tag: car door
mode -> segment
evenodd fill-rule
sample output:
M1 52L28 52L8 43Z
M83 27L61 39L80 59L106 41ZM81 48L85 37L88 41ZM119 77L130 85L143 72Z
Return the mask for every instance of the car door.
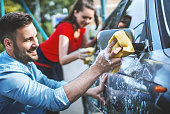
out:
M108 18L104 24L102 31L98 35L98 48L100 51L104 49L113 33L118 30L122 29L130 33L132 37L135 50L135 53L123 58L123 62L122 63L120 72L109 76L106 85L106 89L104 93L104 97L107 102L107 106L103 106L100 101L92 101L97 107L105 113L153 113L157 112L158 113L164 111L168 111L169 101L169 80L170 76L168 76L169 71L168 67L170 68L168 64L164 64L166 60L169 61L169 58L165 54L165 52L161 43L160 32L158 25L160 20L157 19L158 7L154 0L122 0L118 6ZM123 27L119 28L119 22L123 22L128 25ZM130 21L126 22L123 18L126 17L130 17ZM162 87L165 90L163 91L158 90ZM157 56L157 54L162 56ZM164 42L165 40L161 41ZM98 82L95 83L98 84ZM166 105L163 104L166 103Z

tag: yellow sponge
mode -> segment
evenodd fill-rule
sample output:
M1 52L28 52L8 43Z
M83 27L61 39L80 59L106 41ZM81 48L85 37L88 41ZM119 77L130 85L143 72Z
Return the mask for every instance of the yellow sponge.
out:
M92 57L91 57L95 50L95 48L91 47L87 47L89 48L85 48L89 51L88 52L87 54L91 56L90 57L86 57L84 61L83 59L84 64L88 64L92 61Z
M128 56L130 54L135 52L132 44L132 40L126 35L126 33L122 30L115 32L111 38L108 43L109 44L116 38L117 39L117 43L113 46L112 51L118 47L122 47L122 50L115 56L116 58ZM114 69L111 73L112 74L113 74L119 71L120 69L120 67L118 67Z

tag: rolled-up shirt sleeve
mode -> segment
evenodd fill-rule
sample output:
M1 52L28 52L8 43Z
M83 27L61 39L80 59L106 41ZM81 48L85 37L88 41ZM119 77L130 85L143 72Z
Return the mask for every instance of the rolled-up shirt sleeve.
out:
M0 94L2 95L10 98L16 100L16 101L26 105L29 105L34 107L48 109L52 111L58 111L63 110L69 107L70 105L70 103L65 93L63 86L58 86L58 88L55 87L55 89L49 87L34 80L33 80L25 74L23 73L13 72L11 73L5 73L1 76L0 77L0 84L1 88L0 89Z

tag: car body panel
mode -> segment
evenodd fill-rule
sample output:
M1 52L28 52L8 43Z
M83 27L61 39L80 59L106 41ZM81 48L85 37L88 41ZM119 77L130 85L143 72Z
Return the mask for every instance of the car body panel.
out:
M169 113L170 111L170 56L169 58L170 53L169 40L170 38L167 33L169 29L166 28L167 32L163 31L163 27L168 25L163 26L160 22L162 17L160 16L160 12L158 8L158 3L161 1L155 0L122 0L118 6L108 18L104 24L102 31L98 33L97 38L97 46L98 52L103 50L106 46L113 33L119 30L123 30L132 38L133 46L138 48L135 48L135 53L128 56L122 58L122 64L119 72L112 75L110 73L106 83L106 88L103 95L106 101L106 107L100 101L90 98L89 97L89 101L104 113L112 114L117 113L148 113L154 114L157 113ZM131 21L129 28L117 29L118 23L120 21L124 14L132 16ZM156 91L155 87L157 86L165 88L167 90L162 92ZM99 80L93 85L94 86L99 85ZM162 1L170 3L168 2L170 1L164 0ZM162 34L167 34L164 38ZM117 18L112 18L115 16ZM170 19L166 17L168 20Z

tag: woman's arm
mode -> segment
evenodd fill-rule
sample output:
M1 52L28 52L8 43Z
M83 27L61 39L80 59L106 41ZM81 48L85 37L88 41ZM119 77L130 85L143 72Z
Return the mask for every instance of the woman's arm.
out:
M84 49L78 49L78 50L71 53L68 53L69 47L69 41L68 37L64 35L60 35L59 38L59 61L61 65L64 65L69 63L77 59L83 59L81 60L86 59L84 58L90 56L87 54L88 50Z
M93 47L97 41L97 38L95 38L90 41L88 41L88 39L85 33L84 33L82 37L82 45L81 46L82 48Z
M78 55L76 51L69 54L68 55L69 42L69 38L68 37L64 35L60 35L59 38L59 60L61 65L67 64L77 59L78 59Z

